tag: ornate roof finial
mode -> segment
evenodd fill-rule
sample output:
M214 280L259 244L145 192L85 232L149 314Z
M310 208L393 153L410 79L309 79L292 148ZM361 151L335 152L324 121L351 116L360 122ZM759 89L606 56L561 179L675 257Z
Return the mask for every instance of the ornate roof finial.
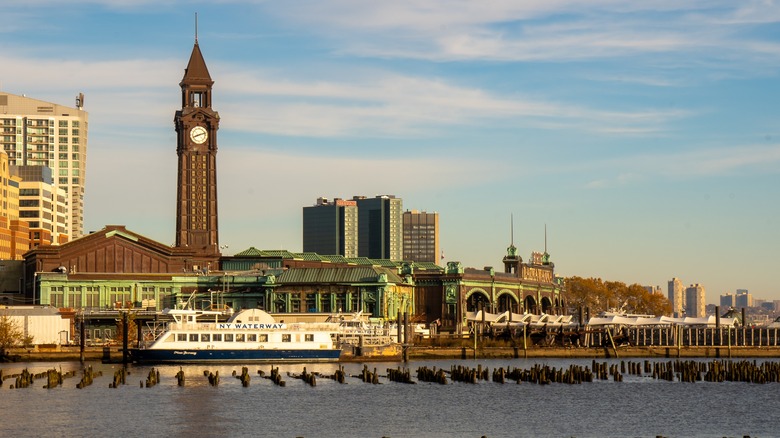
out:
M513 213L511 213L510 216L510 242L513 247Z
M197 11L195 14L195 43L197 46L198 42L198 20Z
M507 256L512 258L516 257L517 253L517 249L514 245L513 240L513 214L510 214L510 245L507 249Z

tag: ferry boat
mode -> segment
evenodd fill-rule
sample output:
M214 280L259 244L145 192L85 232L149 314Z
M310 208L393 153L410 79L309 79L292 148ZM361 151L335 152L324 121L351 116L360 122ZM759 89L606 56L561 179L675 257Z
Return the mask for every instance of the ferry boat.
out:
M259 309L245 309L234 314L225 322L220 322L219 318L224 312L210 310L166 309L163 313L173 317L166 330L147 347L129 349L131 359L137 363L191 363L230 362L238 363L259 362L293 362L338 361L341 351L335 340L339 331L337 324L319 323L300 323L286 324L282 321L278 322L269 314Z

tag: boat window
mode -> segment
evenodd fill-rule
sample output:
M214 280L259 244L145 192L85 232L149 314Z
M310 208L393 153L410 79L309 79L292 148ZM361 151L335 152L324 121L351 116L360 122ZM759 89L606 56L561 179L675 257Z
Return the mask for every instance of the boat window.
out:
M200 339L201 342L210 342L210 334L201 334Z
M259 337L259 341L262 342L268 342L268 334L260 334Z
M179 342L186 342L187 340L187 335L183 333L179 333L178 335L177 333L177 339L175 339Z
M305 341L308 342L313 342L314 340L314 335L312 334L305 334Z
M232 333L228 333L224 335L225 339L224 338L225 342L233 342L234 340L234 336Z
M244 342L245 340L245 335L243 334L236 334L236 342Z
M247 342L256 342L257 340L257 335L255 334L248 334L247 337Z
M282 334L282 342L291 342L291 334Z
M212 334L212 340L215 342L221 342L222 340L222 335L221 333L219 334Z
M194 333L189 335L189 341L192 342L197 342L198 340L198 334L196 333Z

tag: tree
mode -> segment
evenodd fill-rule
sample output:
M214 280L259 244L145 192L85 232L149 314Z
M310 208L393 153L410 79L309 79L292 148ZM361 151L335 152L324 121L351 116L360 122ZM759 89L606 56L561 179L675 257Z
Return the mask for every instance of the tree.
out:
M24 339L23 332L17 321L6 314L2 314L0 317L0 359L6 358L9 349L23 343Z
M608 311L622 312L631 314L666 315L671 314L671 305L665 296L649 293L645 288L638 284L627 285L621 282L603 281L599 278L583 278L574 276L566 279L567 293L569 302L575 310L580 307L589 309L591 315L595 315L601 312Z
M116 321L116 332L115 341L120 344L123 342L124 330L124 322L123 320L126 314L128 321L128 343L136 342L137 338L137 333L136 312L127 312L121 313L120 311L120 317Z

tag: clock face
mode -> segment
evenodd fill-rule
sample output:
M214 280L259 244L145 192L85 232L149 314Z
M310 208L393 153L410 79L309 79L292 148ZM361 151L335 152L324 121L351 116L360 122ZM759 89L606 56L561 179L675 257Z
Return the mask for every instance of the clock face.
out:
M194 126L190 131L190 137L193 142L197 144L201 144L205 143L208 137L208 134L205 128L201 126Z

